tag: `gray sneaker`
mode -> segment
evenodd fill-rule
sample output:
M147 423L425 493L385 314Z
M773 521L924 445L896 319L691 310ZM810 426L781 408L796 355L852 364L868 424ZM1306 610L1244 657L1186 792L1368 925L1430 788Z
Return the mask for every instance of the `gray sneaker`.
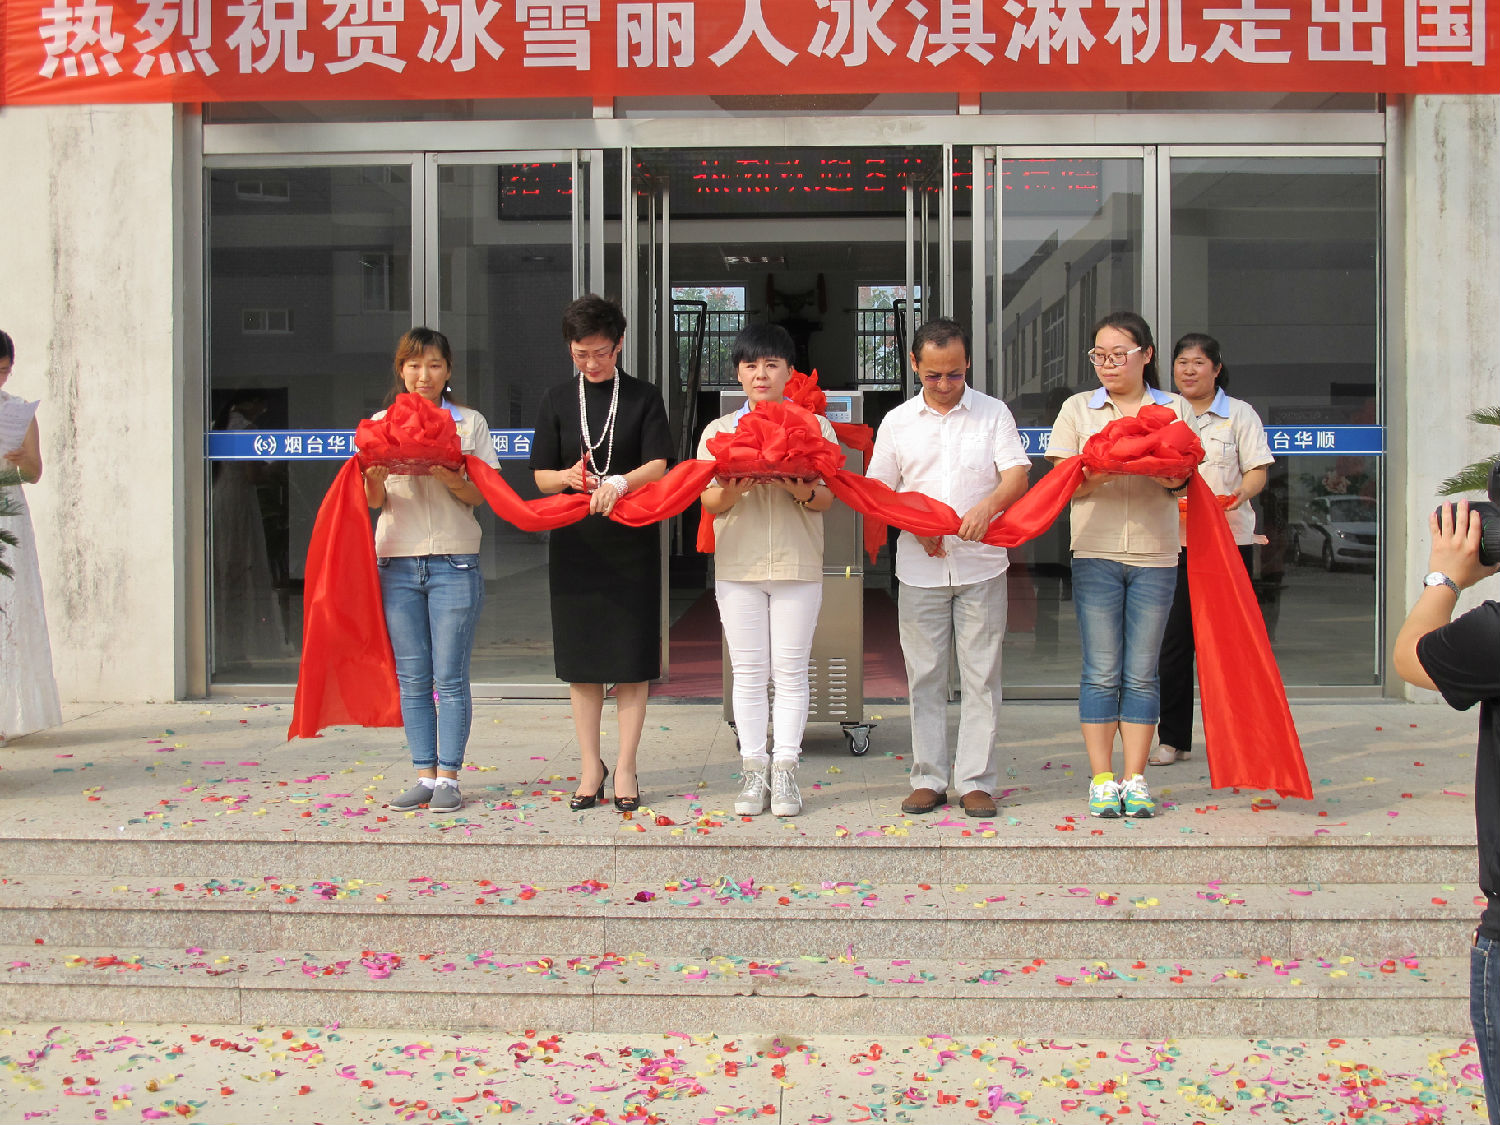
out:
M462 808L463 802L459 788L455 785L435 787L428 803L428 810L434 812L453 812Z
M769 768L755 769L746 766L742 772L743 783L742 788L735 801L735 813L741 815L757 815L764 811L770 798Z
M802 810L802 801L796 779L796 766L775 765L772 771L772 791L770 809L774 816L782 817L797 816Z
M428 805L434 792L432 788L424 785L419 782L411 787L389 802L390 808L402 811L414 810Z

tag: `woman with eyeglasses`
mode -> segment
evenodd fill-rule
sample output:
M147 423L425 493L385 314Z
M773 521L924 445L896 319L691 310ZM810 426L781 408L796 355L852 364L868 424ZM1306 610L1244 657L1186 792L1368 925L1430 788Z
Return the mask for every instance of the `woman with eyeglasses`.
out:
M541 402L529 462L541 493L578 492L590 494L589 515L580 522L551 532L548 543L549 581L555 672L568 685L574 726L581 756L579 784L568 805L576 812L602 804L608 770L602 763L600 726L607 687L614 683L619 730L613 802L623 812L635 812L641 801L636 766L650 683L660 673L660 535L658 527L630 528L607 518L615 505L628 492L663 477L674 448L662 396L654 387L625 373L617 367L627 324L619 304L591 293L575 300L563 312L563 334L575 372L572 378L551 388Z
M1234 498L1226 506L1226 517L1248 573L1251 569L1256 517L1249 501L1266 487L1268 467L1273 460L1260 418L1249 404L1225 394L1228 377L1219 341L1207 334L1191 333L1179 338L1173 349L1173 378L1178 391L1192 408L1192 421L1206 453L1199 471L1215 494ZM1178 566L1177 585L1160 652L1161 709L1159 743L1150 756L1152 765L1166 765L1188 756L1192 747L1195 646L1184 552ZM1180 520L1181 542L1186 547L1186 523Z
M1071 500L1072 585L1082 651L1079 716L1090 765L1089 813L1104 818L1155 816L1156 805L1143 776L1159 716L1158 657L1176 583L1179 542L1176 498L1186 490L1187 480L1094 472L1084 469L1085 479ZM1153 404L1172 408L1184 421L1191 422L1191 409L1180 397L1160 390L1152 332L1145 320L1133 312L1115 312L1098 322L1088 355L1101 387L1069 397L1053 426L1046 456L1054 463L1081 452L1087 439L1116 419L1136 416L1142 407ZM1123 771L1118 781L1112 766L1117 733L1123 750Z

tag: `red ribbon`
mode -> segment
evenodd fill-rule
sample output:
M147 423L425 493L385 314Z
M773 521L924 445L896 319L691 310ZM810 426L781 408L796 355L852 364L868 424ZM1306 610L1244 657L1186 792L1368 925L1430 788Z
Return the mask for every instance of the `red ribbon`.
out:
M316 737L323 728L337 723L382 728L402 725L393 653L386 629L362 475L357 458L350 458L339 472L321 504L311 536L305 570L303 644L293 715L287 738Z
M1212 786L1274 789L1280 796L1313 796L1299 741L1258 606L1219 503L1195 469L1203 453L1196 434L1167 408L1147 405L1136 417L1116 420L1087 442L1082 453L1060 463L990 525L982 541L1007 548L1033 539L1052 525L1083 480L1083 470L1188 478L1188 571ZM330 486L315 523L306 566L303 655L289 737L313 737L328 725L400 726L399 695L384 617L359 463L363 445ZM961 518L950 506L919 493L897 493L881 483L844 470L839 446L824 439L815 417L795 404L765 402L742 418L736 429L709 440L716 459L682 462L660 480L626 494L610 513L617 522L640 527L669 518L689 508L713 478L755 472L822 478L838 498L860 512L921 536L956 535ZM524 502L491 466L471 456L464 458L465 469L495 513L525 531L564 527L588 515L588 495L561 494ZM412 423L393 443L405 456L420 458L447 445L443 434L430 443L412 440L427 413L418 408L404 414Z
M784 398L812 413L827 418L826 393L818 386L818 373L815 368L810 375L794 370L784 389ZM829 421L840 444L861 453L863 468L867 471L870 458L873 452L875 436L873 428L866 424Z

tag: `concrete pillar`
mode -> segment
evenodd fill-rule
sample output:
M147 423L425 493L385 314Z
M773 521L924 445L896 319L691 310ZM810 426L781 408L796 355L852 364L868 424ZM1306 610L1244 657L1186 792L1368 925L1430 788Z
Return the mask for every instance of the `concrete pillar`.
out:
M27 493L37 534L57 680L64 700L167 700L183 694L185 682L184 516L183 353L179 112L171 106L68 106L41 108L12 107L0 112L0 148L5 154L3 269L0 273L0 325L14 336L18 355L9 391L42 400L39 416L45 475Z
M1500 451L1500 428L1470 424L1466 414L1479 407L1500 405L1500 269L1500 189L1500 98L1433 96L1410 98L1401 109L1403 188L1398 197L1405 215L1392 217L1404 223L1398 290L1391 291L1390 304L1404 322L1393 340L1390 416L1394 473L1388 487L1391 491L1387 648L1419 591L1418 584L1427 567L1429 540L1427 516L1435 505L1438 483L1466 465ZM1486 598L1500 598L1500 580L1490 578L1465 594L1460 611ZM1392 672L1387 682L1400 685Z

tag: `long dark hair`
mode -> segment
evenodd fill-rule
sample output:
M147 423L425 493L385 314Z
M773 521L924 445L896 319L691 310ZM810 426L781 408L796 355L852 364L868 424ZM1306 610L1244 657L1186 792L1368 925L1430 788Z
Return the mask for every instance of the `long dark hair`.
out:
M8 359L14 362L15 356L15 351L13 339L4 331L0 329L0 359Z
M448 338L442 333L424 326L414 326L398 342L393 363L394 383L383 404L388 408L395 400L396 396L407 391L402 375L402 368L407 361L421 357L428 348L436 348L448 366L450 379L445 384L441 398L454 405L463 405L452 394L451 379L453 364L451 345Z
M1107 315L1097 322L1090 337L1097 337L1098 332L1106 328L1113 328L1127 334L1141 347L1151 349L1152 353L1151 359L1145 364L1143 375L1145 384L1154 389L1161 389L1154 340L1150 326L1139 314L1128 311L1117 311Z
M1223 360L1220 342L1216 338L1204 333L1187 333L1178 339L1174 346L1172 356L1174 362L1183 351L1194 348L1200 350L1209 361L1218 369L1215 381L1216 388L1227 389L1229 381L1229 371Z

